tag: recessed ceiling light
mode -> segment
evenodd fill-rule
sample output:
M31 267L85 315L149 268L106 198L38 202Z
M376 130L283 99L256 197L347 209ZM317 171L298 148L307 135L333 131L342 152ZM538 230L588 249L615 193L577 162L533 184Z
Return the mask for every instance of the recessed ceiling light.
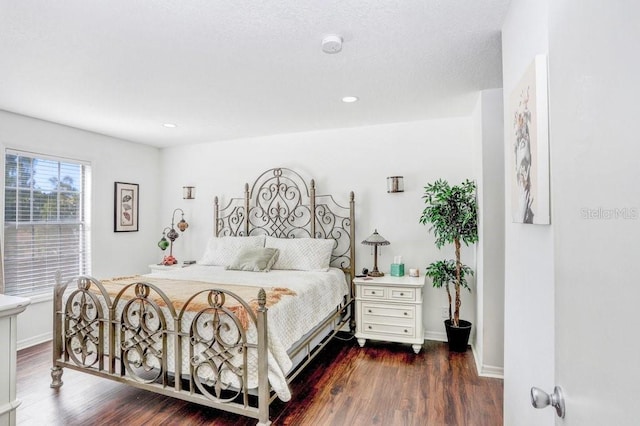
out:
M167 128L176 128L177 126L176 124L172 123L163 123L163 126Z
M347 103L351 103L355 102L359 100L359 98L355 96L346 96L342 98L342 102Z

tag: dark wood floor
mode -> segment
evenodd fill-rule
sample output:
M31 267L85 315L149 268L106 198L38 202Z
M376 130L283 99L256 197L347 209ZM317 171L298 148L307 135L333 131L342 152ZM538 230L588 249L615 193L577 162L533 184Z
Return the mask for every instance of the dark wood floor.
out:
M427 341L422 351L416 356L409 345L370 342L362 349L353 341L334 340L321 354L291 385L293 397L289 403L273 402L271 410L271 419L274 425L485 425L502 425L503 380L478 377L470 349L464 354L449 353L445 343ZM50 389L50 342L19 351L17 393L23 404L17 410L17 425L255 425L255 420L221 412L67 369L63 376L64 385L58 390Z

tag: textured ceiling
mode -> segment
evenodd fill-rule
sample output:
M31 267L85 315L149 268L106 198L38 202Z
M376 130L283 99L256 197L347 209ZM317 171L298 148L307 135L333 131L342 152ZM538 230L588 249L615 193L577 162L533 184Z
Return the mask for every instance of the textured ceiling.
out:
M159 147L273 134L408 121L470 114L478 90L501 87L500 29L509 0L397 0L393 1L349 0L285 0L273 1L217 0L90 1L84 0L0 0L0 109ZM341 34L344 40L342 53L328 55L321 51L321 40L325 34ZM346 105L339 100L346 95L357 95L361 101ZM161 125L168 122L179 125L171 130Z

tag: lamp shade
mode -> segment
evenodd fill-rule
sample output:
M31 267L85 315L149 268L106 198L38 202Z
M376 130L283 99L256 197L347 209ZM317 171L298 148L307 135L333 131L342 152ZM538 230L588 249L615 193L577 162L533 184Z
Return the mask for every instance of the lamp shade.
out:
M369 245L388 245L391 243L383 237L379 234L378 235L377 229L375 229L373 234L368 237L364 240L363 239L362 244Z

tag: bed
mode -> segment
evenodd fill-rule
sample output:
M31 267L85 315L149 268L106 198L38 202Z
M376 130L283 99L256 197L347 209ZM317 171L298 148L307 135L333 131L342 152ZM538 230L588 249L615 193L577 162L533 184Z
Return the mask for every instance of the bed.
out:
M59 274L54 293L54 307L52 388L62 387L62 368L70 368L176 398L257 419L259 424L269 424L269 405L277 398L287 402L291 397L288 385L341 329L355 329L353 310L355 252L354 193L350 192L348 206L341 205L330 195L317 195L314 181L306 182L295 170L275 168L262 173L251 186L246 183L243 198L231 198L223 208L216 197L214 203L214 234L197 264L139 276L127 276L101 280L86 276L65 279Z

